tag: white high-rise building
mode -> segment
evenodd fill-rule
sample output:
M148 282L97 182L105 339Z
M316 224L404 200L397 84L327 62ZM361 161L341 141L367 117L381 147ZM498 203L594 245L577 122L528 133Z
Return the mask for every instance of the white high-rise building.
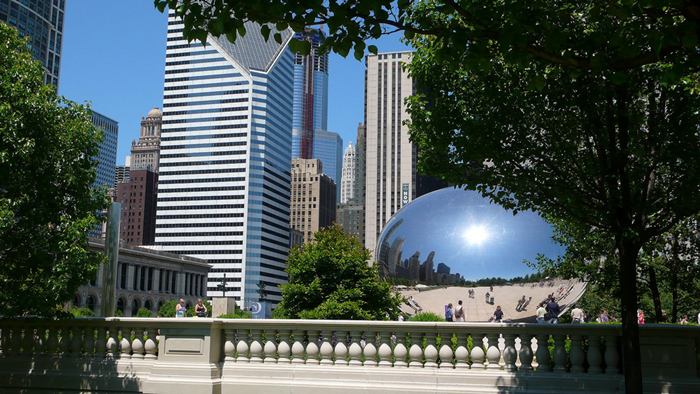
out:
M384 226L393 214L416 197L416 149L409 139L408 127L402 122L409 118L404 100L413 93L413 83L408 73L402 70L402 64L411 60L412 52L395 52L366 56L365 113L366 120L365 187L365 247L374 253L377 239Z
M356 157L355 148L351 142L346 149L343 156L342 174L341 179L340 203L345 204L356 197L355 194L356 168Z
M246 23L247 34L232 44L225 38L209 37L206 47L197 42L189 43L182 38L183 23L171 15L168 24L156 227L155 248L205 259L212 265L207 281L207 296L221 296L225 281L225 293L245 305L260 300L260 286L264 284L263 300L273 302L281 300L280 285L288 280L285 271L288 252L293 81L293 55L286 47L292 36L291 30L282 31L282 45L272 39L265 41L255 23Z

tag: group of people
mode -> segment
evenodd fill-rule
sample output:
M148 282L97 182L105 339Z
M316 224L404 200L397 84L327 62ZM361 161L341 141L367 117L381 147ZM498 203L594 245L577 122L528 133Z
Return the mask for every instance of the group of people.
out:
M530 296L527 300L525 295L523 295L521 299L519 299L515 309L518 313L519 312L526 310L527 306L528 306L532 299Z
M537 324L558 324L559 317L561 310L552 293L548 298L548 299L540 303L538 308L536 311L536 320Z
M184 298L180 298L178 303L175 309L175 318L182 318L186 316L187 308ZM198 299L197 303L195 306L195 315L198 317L207 317L208 309L203 303L202 299Z
M454 322L452 321L460 322L464 322L466 318L466 313L463 307L463 301L459 299L457 306L455 308L451 302L445 306L445 320L449 322Z

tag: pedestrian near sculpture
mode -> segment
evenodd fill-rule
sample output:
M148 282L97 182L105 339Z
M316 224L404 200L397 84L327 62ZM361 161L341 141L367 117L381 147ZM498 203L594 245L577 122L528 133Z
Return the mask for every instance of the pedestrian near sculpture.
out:
M180 318L185 317L186 311L186 307L184 299L181 298L176 306L176 312L175 316L176 318Z
M465 320L465 313L463 307L463 301L459 299L457 307L455 309L454 315L455 321L460 322L464 322Z

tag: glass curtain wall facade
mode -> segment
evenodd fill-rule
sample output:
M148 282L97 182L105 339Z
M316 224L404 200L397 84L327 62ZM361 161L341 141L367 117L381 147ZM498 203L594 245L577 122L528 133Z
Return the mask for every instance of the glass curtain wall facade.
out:
M45 82L58 86L59 77L65 0L0 0L0 20L18 29L22 36L28 36L30 48L34 57L42 63L45 73Z
M225 38L209 38L207 47L195 42L189 43L182 38L183 23L170 14L168 25L156 226L155 248L204 259L212 265L207 282L207 296L222 296L222 288L244 306L260 300L259 286L264 283L266 292L264 300L275 303L281 300L280 285L287 282L285 270L289 244L289 218L293 79L293 54L286 48L292 31L282 31L283 44L264 40L256 24L246 23L247 34L232 44Z
M115 121L99 113L92 111L92 123L105 134L99 148L99 152L96 158L97 162L97 170L96 179L94 184L96 187L105 186L109 188L114 186L118 136L118 122Z
M303 32L295 33L295 38L309 41L311 45L311 52L307 55L296 54L294 61L294 89L292 157L305 159L318 158L314 153L314 131L318 129L327 130L328 82L328 54L320 54L316 51L326 38L322 31L314 29L308 29Z
M314 153L313 157L321 160L323 167L323 173L329 176L335 182L336 188L336 200L339 201L340 195L340 188L342 175L343 141L339 134L332 132L321 130L316 130L314 134L314 141L313 146Z

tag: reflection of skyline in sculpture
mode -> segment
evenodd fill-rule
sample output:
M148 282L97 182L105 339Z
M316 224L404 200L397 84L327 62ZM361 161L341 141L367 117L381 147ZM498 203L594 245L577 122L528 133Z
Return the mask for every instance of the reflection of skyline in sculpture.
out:
M551 240L551 227L534 212L521 212L515 215L499 206L491 203L476 192L453 188L445 188L419 198L404 207L391 218L379 238L378 247L375 254L383 275L417 283L432 284L459 284L467 279L472 280L494 277L511 278L533 273L522 261L533 260L540 254L553 258L563 254L563 248Z

